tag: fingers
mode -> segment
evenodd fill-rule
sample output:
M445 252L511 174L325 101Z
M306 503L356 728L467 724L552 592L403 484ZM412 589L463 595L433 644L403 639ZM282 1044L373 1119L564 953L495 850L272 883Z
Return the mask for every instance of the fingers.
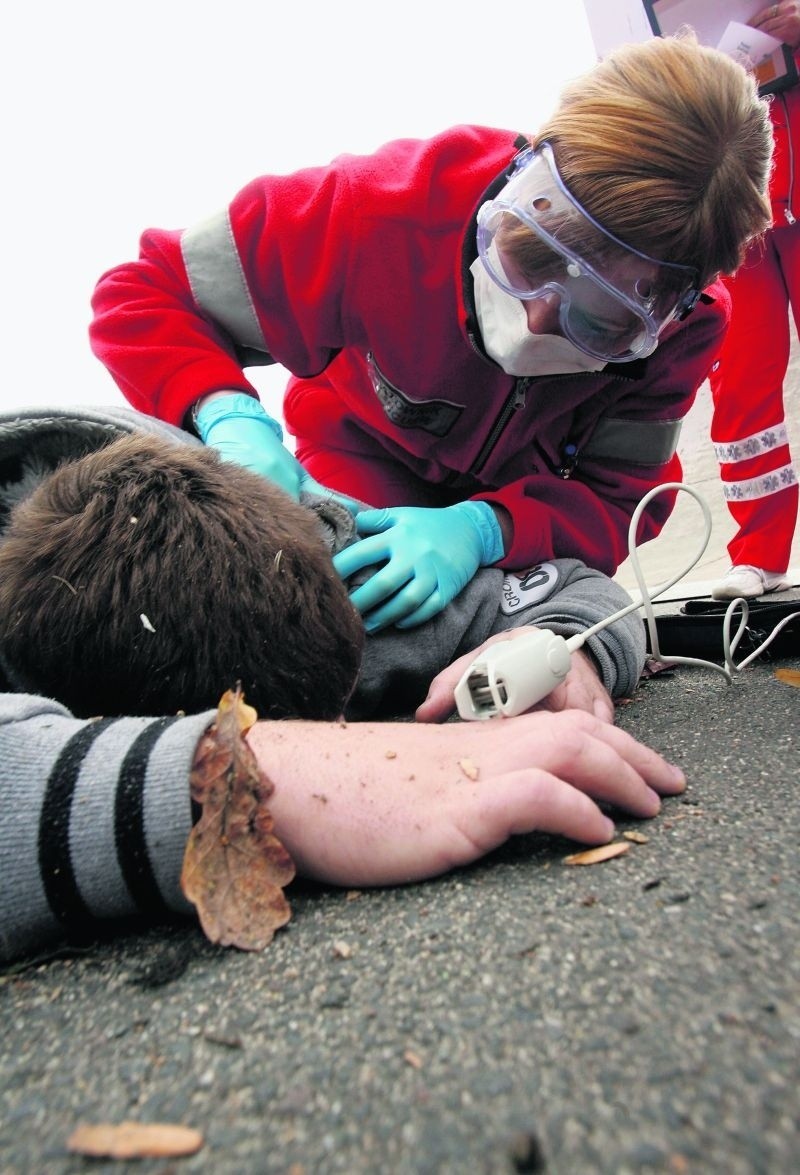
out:
M765 25L776 20L779 16L779 4L771 4L756 12L748 21L751 27L760 28Z
M384 531L395 525L396 520L389 507L380 509L369 509L360 511L357 524L358 532L362 535L373 535Z
M585 739L585 743L571 759L566 775L571 785L590 795L598 802L621 809L641 818L648 818L656 815L660 809L659 794L631 761L598 736Z
M796 49L800 40L800 5L794 0L782 0L782 2L767 6L755 14L748 22L751 26L759 29L780 41Z
M309 474L304 471L301 479L300 490L306 493L315 494L337 503L355 517L364 509L363 504L357 500L321 484Z
M652 817L660 808L659 795L677 794L685 789L685 778L680 770L668 763L656 752L640 743L625 732L584 712L571 710L560 713L542 713L511 719L495 719L485 723L472 723L462 728L462 751L488 770L503 773L531 765L548 772L596 800L625 810L639 817Z
M579 650L573 653L571 667L564 681L540 702L536 708L556 712L567 710L581 710L607 723L613 722L615 713L613 701L604 686L593 664L583 652Z
M614 704L607 692L601 687L597 689L588 688L586 684L580 681L572 681L568 678L536 705L536 709L558 712L572 709L581 710L604 722L614 722Z
M474 860L506 841L510 836L534 832L550 833L588 844L603 844L611 839L615 832L613 821L606 816L592 799L555 776L537 769L529 769L487 779L462 806L457 821L459 829L472 848L472 853L462 861Z
M604 722L611 723L614 719L614 703L602 683L590 659L579 650L573 654L571 667L566 679L533 709L554 712L575 709L582 710ZM455 690L464 673L486 649L500 641L516 639L525 634L537 631L533 626L526 627L492 636L475 650L459 658L433 678L427 697L414 714L417 722L432 723L444 721L455 709ZM405 621L399 628L408 626Z
M378 568L362 584L350 591L350 600L363 617L396 594L414 575L413 567L405 566L392 556L392 551L382 535L354 543L333 557L333 565L340 577L346 582L353 576L371 567ZM376 614L368 627L371 632L383 626Z
M615 710L613 701L605 690L600 693L595 694L591 699L591 711L598 720L608 723L613 723L615 714Z
M594 662L584 650L580 649L573 653L571 668L565 682L567 695L567 707L585 709L588 713L592 713L603 722L614 722L614 702L603 684Z
M372 633L393 625L399 628L409 628L417 626L439 611L443 605L439 601L436 577L418 569L415 575L382 606L368 611L365 616L365 626L368 632ZM354 604L363 614L365 610L356 598L361 590L360 587L351 597ZM377 572L375 578L379 578L382 574ZM370 587L372 579L364 587Z
M396 621L396 628L403 630L413 628L425 623L441 612L447 603L437 586L434 590L430 592L422 605L415 610L403 616L403 618Z
M350 592L351 602L363 616L369 615L368 631L374 631L386 627L415 610L424 602L436 584L435 578L424 574L410 562L397 556L384 535L376 535L359 541L340 552L333 559L334 568L344 581L369 567L379 567L368 579Z
M337 572L345 581L358 571L383 563L368 579L350 592L351 602L365 619L365 626L368 632L375 632L404 620L403 627L415 627L440 611L443 605L437 592L438 580L435 567L431 562L421 562L416 565L395 554L384 536L375 536L356 543L335 556L333 562Z
M523 635L536 631L533 626L524 626L517 629L500 633L490 637L474 650L461 656L440 672L431 683L427 697L417 710L415 716L416 721L423 723L432 723L444 721L455 709L455 690L463 675L476 659L490 646L502 641L515 639Z
M664 759L659 753L637 740L631 735L612 724L601 723L596 729L596 737L605 743L645 781L648 786L660 795L679 795L686 789L686 777L680 768Z
M398 591L408 581L398 575L398 569L390 564L385 568L377 571L362 584L350 592L350 597L353 604L363 616L369 615L374 627L381 627L380 621L387 608L380 607L385 601L393 599Z
M475 654L470 654L460 658L438 674L430 684L427 697L415 712L415 721L419 723L438 723L447 719L455 710L455 689L463 674L472 662Z
M391 549L385 539L380 536L357 541L334 556L333 561L334 566L341 578L345 580L368 567L387 562L391 555Z
M596 675L592 678L581 678L572 680L568 677L563 685L564 693L564 709L579 709L593 715L602 722L610 723L614 721L615 710L613 701Z

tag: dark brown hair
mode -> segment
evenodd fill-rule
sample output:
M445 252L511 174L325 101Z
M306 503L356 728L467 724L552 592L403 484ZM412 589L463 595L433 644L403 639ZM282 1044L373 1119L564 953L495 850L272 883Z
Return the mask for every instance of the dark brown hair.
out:
M14 510L0 549L0 654L14 686L61 700L78 716L189 713L216 706L223 692L240 681L247 701L264 717L338 718L357 678L363 646L363 626L333 565L313 514L250 470L220 460L216 451L139 435L116 440L102 449L60 467Z

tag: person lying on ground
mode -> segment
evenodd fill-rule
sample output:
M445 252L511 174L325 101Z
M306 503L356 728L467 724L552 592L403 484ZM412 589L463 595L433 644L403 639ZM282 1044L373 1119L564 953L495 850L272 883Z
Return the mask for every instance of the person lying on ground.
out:
M247 699L264 717L369 718L417 714L421 721L441 721L453 711L452 688L426 701L428 687L438 671L491 638L538 625L568 638L630 603L629 595L604 575L575 560L553 560L521 572L482 569L451 604L425 625L407 631L391 628L367 636L330 558L357 538L352 514L333 499L309 493L299 503L248 469L222 461L215 449L130 410L40 410L0 414L0 501L6 508L0 523L0 660L11 688L56 697L79 716L193 712L217 704L220 683L241 682ZM580 707L612 721L613 698L632 694L644 663L645 643L642 622L635 614L594 635L574 657L567 680L546 703L550 707Z
M418 882L474 862L515 835L535 832L558 834L592 846L608 842L615 831L607 806L644 819L658 814L661 796L678 795L685 787L684 773L622 730L588 713L575 710L464 724L371 723L259 721L245 735L258 767L275 789L269 799L275 834L291 856L299 876L336 886L380 886ZM106 922L136 916L154 921L193 911L179 884L185 849L193 821L189 776L215 712L184 716L77 719L56 701L30 695L0 693L0 959L6 962L52 943L91 937ZM461 767L466 758L474 768L467 776Z

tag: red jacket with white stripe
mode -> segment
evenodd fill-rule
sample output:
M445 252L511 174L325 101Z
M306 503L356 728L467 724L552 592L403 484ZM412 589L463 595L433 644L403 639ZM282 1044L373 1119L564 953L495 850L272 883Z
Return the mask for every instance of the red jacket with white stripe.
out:
M641 497L657 483L681 479L676 450L678 429L719 348L730 311L727 293L715 285L683 322L670 324L649 359L607 366L599 372L528 378L508 377L483 351L475 313L469 267L476 255L475 213L499 189L522 140L510 131L462 125L428 140L395 140L368 157L340 156L327 166L256 179L242 190L223 213L184 232L149 229L141 239L140 260L111 269L99 280L93 300L92 347L135 408L173 423L185 423L190 406L205 393L225 389L256 393L242 367L276 361L293 373L284 408L287 427L298 436L298 452L341 451L338 473L326 483L376 504L416 504L410 489L398 500L393 470L403 469L403 486L420 485L418 500L432 506L472 497L505 506L513 523L513 541L501 565L520 568L553 556L573 556L611 574L626 556L628 520ZM672 508L673 496L659 495L643 517L641 540L657 535ZM370 493L347 470L348 454L369 461Z

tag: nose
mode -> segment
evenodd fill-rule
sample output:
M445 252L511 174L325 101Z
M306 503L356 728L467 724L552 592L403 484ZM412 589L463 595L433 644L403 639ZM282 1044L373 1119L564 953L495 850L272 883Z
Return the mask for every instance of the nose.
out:
M559 321L560 297L556 292L550 291L547 295L523 302L527 318L527 326L530 333L535 334L561 334Z

